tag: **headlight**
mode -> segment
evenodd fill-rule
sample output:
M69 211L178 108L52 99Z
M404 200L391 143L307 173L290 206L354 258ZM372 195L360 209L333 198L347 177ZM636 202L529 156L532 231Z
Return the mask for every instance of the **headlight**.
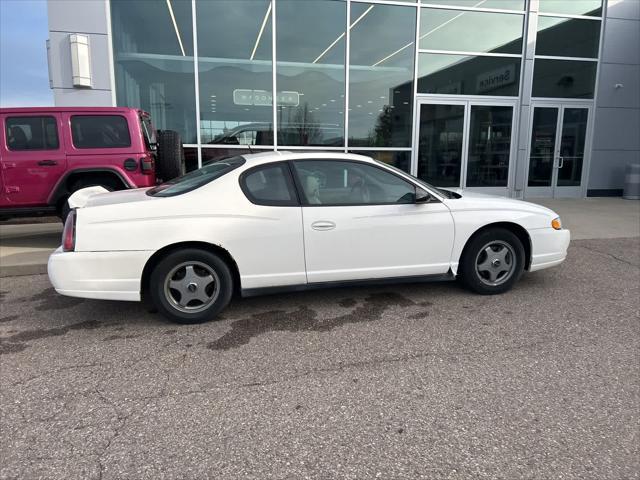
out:
M552 220L551 225L555 230L561 230L562 228L562 226L560 217L557 217Z

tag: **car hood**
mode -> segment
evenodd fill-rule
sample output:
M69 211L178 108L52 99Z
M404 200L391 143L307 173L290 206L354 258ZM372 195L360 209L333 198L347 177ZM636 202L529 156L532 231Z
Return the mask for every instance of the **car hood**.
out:
M143 188L110 192L104 188L99 186L83 188L75 192L70 196L68 201L71 208L79 208L108 205L144 201L149 201L155 198L146 194L149 188Z
M558 216L555 212L543 206L521 200L495 195L473 192L457 188L448 188L444 189L458 194L460 198L445 199L444 201L451 211L472 210L510 210L523 211L540 214L554 218Z

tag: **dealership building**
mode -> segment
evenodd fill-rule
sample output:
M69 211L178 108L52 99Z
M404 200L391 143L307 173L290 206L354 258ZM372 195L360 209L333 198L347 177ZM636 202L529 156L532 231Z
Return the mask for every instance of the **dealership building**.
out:
M150 112L156 128L178 130L192 165L227 155L267 150L356 152L368 155L392 164L438 186L459 187L520 198L622 195L626 164L640 162L640 0L400 0L388 1L326 0L49 0L49 75L56 106L131 106Z

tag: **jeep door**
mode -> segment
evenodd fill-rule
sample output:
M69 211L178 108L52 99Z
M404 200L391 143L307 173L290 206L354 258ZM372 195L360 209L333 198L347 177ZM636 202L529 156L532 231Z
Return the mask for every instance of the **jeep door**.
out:
M46 205L51 192L66 170L66 158L61 133L61 118L58 113L8 113L3 116L2 121L5 139L0 148L2 152L2 170L4 185L4 194L10 206L21 207Z

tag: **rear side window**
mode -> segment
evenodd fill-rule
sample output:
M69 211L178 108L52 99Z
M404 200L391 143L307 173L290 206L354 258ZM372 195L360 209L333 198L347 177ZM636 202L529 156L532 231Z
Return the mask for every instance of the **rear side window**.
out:
M80 149L93 148L123 148L131 146L131 140L127 121L124 116L114 115L73 115L71 119L72 140L75 147Z
M249 200L254 204L272 206L293 206L298 205L297 197L289 169L285 163L276 163L257 167L242 174L240 181L241 188Z
M239 156L224 159L208 164L197 170L190 172L183 176L169 181L148 190L146 195L160 197L167 197L179 195L196 189L219 178L229 172L237 168L245 163L245 159Z
M6 129L7 147L13 151L48 150L55 150L59 148L59 141L57 127L57 123L55 117L45 116L38 117L34 116L28 117L10 117L6 119Z

